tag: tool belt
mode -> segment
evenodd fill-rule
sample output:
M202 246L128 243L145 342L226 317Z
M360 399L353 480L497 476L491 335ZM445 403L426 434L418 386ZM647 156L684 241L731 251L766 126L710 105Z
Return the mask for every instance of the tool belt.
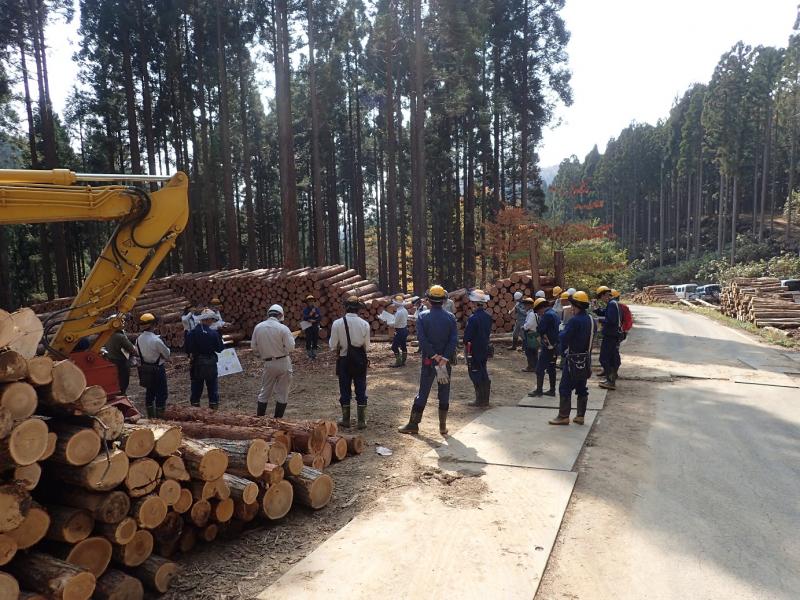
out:
M265 363L266 362L267 362L279 360L287 357L289 355L283 355L283 356L267 358L263 359Z

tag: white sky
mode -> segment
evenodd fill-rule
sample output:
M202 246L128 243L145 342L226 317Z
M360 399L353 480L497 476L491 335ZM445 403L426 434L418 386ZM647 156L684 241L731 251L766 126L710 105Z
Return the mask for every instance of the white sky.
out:
M785 46L795 21L797 0L596 0L567 0L563 14L572 37L568 47L575 104L557 111L563 123L546 131L539 151L542 167L554 165L574 153L582 160L596 142L602 153L609 138L616 135L633 120L654 123L660 118L666 117L675 97L681 95L694 82L708 82L721 55L740 40L752 45Z
M653 123L667 114L675 97L680 95L694 82L708 82L719 57L740 39L752 45L786 45L796 14L797 0L596 0L567 0L564 16L572 36L568 48L573 79L574 105L557 111L561 123L545 131L543 142L538 149L543 167L554 165L574 153L582 159L595 143L603 150L607 141L634 120ZM67 95L77 80L77 66L71 58L77 49L77 21L69 25L55 24L48 29L51 92L56 110L62 113ZM261 80L266 85L269 76Z

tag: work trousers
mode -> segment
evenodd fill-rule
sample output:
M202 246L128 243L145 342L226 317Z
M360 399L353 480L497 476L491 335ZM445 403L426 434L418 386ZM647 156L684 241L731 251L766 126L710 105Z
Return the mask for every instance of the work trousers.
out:
M345 364L345 357L340 357L337 362L337 375L339 384L340 398L340 404L343 406L350 406L352 398L352 388L355 388L356 403L360 406L367 406L367 377L366 373L357 376L353 376L348 373Z
M420 372L419 390L413 404L413 408L420 411L424 411L432 387L437 378L435 363L425 364L430 359L424 359ZM450 383L445 384L438 384L438 395L439 409L444 410L449 410ZM448 375L451 375L451 366L448 362L447 369Z
M201 397L203 392L204 386L207 388L210 408L219 406L218 375L207 378L191 378L191 389L190 404L194 406L199 406Z
M536 370L538 362L539 350L535 347L532 348L526 345L525 348L525 354L527 361L527 365L529 369Z
M120 393L125 396L129 385L130 377L130 364L128 359L115 360L110 361L116 366Z
M571 401L572 393L574 390L578 398L577 411L577 416L584 417L589 393L587 383L587 379L571 377L566 358L562 363L562 374L559 386L559 395L560 399L559 412L559 416L564 417L568 417L571 411Z
M525 333L523 329L524 321L515 321L512 332L512 343L515 347L520 336L524 337Z
M621 341L620 338L603 335L601 342L599 360L601 366L606 374L618 370L621 364L621 358L619 350Z
M469 362L469 369L468 374L473 384L477 385L490 379L489 376L487 366L487 359L477 360L475 358L471 358Z
M291 361L288 356L277 360L265 361L263 370L261 388L257 397L258 403L267 404L270 398L274 395L277 404L286 404L288 401L288 396L293 374Z
M304 333L305 337L305 346L307 351L316 350L318 349L319 333L319 324L313 324L307 328Z
M391 349L394 354L400 353L407 354L407 348L408 328L398 328L400 329L395 329L395 331L392 344Z
M556 371L556 348L552 349L548 349L545 345L541 347L536 367L536 372L538 376L542 376L546 373L555 377Z
M166 407L168 396L168 385L165 367L159 364L155 385L146 389L145 400L146 407L154 407L162 409Z

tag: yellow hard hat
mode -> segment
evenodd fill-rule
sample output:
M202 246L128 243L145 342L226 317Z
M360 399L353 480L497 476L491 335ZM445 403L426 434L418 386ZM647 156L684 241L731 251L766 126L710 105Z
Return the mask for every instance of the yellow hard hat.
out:
M612 297L614 298L618 298L621 296L621 292L615 289L612 289L611 292Z
M155 322L156 318L152 313L143 313L139 318L139 322L142 324L149 324Z
M530 297L524 297L521 301L525 304L534 304L534 299Z
M428 295L429 299L433 302L442 302L446 299L447 293L443 287L439 285L434 285L429 289Z
M562 292L562 288L559 286L555 286L552 291L553 297L558 297L560 296Z
M305 301L310 301L308 300L314 301L316 300L315 296L311 294L309 294L309 295L305 297Z
M572 303L585 308L589 306L590 302L589 297L587 293L583 291L577 291L572 295L571 300Z
M222 304L221 300L217 297L215 297L211 299L211 304L214 305L218 305Z
M560 296L559 296L561 300L568 300L569 298L569 293L566 291L562 291L564 292L561 292Z
M537 309L543 305L547 305L547 300L543 298L537 298L534 303L534 309Z
M600 296L604 293L609 292L612 290L608 287L604 285L602 285L596 289L596 295Z
M402 303L404 300L404 296L400 294L396 294L393 299L395 302Z

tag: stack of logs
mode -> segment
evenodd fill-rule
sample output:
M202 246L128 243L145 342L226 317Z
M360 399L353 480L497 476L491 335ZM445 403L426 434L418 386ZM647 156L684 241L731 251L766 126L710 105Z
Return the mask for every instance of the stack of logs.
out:
M679 304L680 300L677 296L672 288L668 285L655 285L653 286L646 286L640 293L632 295L632 302L640 304L664 303L673 304Z
M153 280L148 283L139 297L126 324L126 332L135 333L139 331L138 320L139 316L149 312L159 317L159 332L162 338L170 347L182 347L184 339L181 319L184 309L190 306L190 300L176 293L165 280ZM31 307L40 319L44 322L51 318L57 322L66 316L66 310L72 304L73 298L59 298L54 300L38 304Z
M721 313L741 321L753 323L759 327L772 327L780 329L791 329L800 328L800 293L790 291L781 285L779 279L768 277L758 278L735 278L728 286L724 287L721 293Z
M317 510L328 504L334 481L323 471L330 463L363 451L364 441L358 436L339 436L335 423L323 421L296 422L173 408L166 413L170 420L126 424L119 409L107 404L104 390L97 386L87 386L83 372L70 360L56 361L34 353L43 328L33 312L27 309L11 315L0 311L0 555L0 598L57 598L65 600L143 598L145 587L157 593L165 592L178 567L170 558L181 552L187 552L199 541L211 542L221 533L234 536L258 517L270 520L283 518L295 503Z

